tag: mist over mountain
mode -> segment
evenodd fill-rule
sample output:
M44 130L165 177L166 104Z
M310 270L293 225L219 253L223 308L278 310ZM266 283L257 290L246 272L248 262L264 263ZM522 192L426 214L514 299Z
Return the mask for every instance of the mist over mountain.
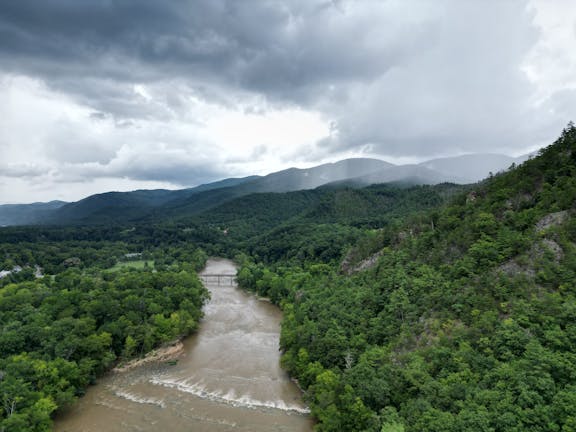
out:
M2 225L52 224L101 224L159 220L167 218L176 219L204 212L230 200L256 193L278 193L314 189L321 186L340 187L365 187L373 184L394 183L413 185L448 183L466 184L482 179L493 173L506 169L513 163L518 163L520 159L494 154L481 154L435 159L418 164L396 165L378 159L364 158L353 158L303 169L291 168L263 176L251 176L240 178L230 178L192 188L177 190L139 190L131 192L110 192L93 195L73 203L56 202L43 204L8 206L0 206L0 220Z
M0 205L0 226L19 225L23 225L34 224L46 219L56 210L67 204L62 201L52 201L45 203L19 204L10 204Z
M342 180L349 179L391 168L395 165L377 159L361 158L353 158L305 169L292 168L271 174L246 184L241 187L252 192L286 192L307 189L312 189L325 184Z
M388 183L395 182L415 185L428 184L435 184L447 182L462 184L471 183L467 179L444 173L419 165L403 165L399 166L395 166L376 172L351 179L350 182L365 186L373 184Z
M22 396L22 424L33 424L38 417L38 398L45 397L64 404L72 401L65 395L78 394L118 359L149 349L183 335L183 324L197 326L189 317L201 317L200 309L165 309L185 306L195 291L184 291L186 281L198 289L202 285L194 276L210 256L232 256L238 265L237 284L282 308L283 317L278 345L270 348L282 351L281 365L302 389L317 429L327 432L434 431L567 431L574 424L576 264L576 129L571 122L557 141L526 162L475 183L463 185L448 183L412 186L406 183L444 174L423 166L391 166L356 177L297 191L248 193L259 188L301 187L308 176L324 181L344 174L330 172L331 168L365 162L346 162L304 170L289 170L261 178L237 179L180 191L157 190L102 194L55 209L53 215L69 212L76 225L2 228L0 273L2 296L0 344L4 388ZM390 179L396 172L409 177L393 183L361 186L357 178ZM64 374L55 376L66 388L43 383L46 369ZM232 324L237 326L237 310L250 314L250 305L232 311ZM62 348L78 355L67 360L61 358ZM0 416L1 425L13 425L11 417ZM84 372L79 364L96 365L103 365ZM147 342L147 331L156 335L157 341ZM51 411L41 412L48 426ZM17 427L6 432L37 429ZM86 379L74 382L81 372Z
M529 155L524 155L516 158L500 154L469 154L460 156L434 159L420 163L420 166L448 175L453 176L463 182L467 183L471 183L479 181L487 177L491 173L495 174L498 172L503 171L509 168L514 164L519 164L528 159Z
M576 432L576 0L372 0L166 0L4 0L0 4L0 432L20 432L137 430L141 432L207 430L338 432Z

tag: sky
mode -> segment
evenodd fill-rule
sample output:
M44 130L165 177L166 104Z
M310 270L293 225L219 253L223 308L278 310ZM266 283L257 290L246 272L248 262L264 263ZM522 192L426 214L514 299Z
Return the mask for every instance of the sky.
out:
M103 191L189 187L225 178L269 173L293 166L306 167L350 157L374 157L394 163L411 163L439 157L472 153L499 153L518 156L552 143L576 114L576 2L570 0L335 0L11 0L0 2L0 203L24 203L57 199L70 201Z

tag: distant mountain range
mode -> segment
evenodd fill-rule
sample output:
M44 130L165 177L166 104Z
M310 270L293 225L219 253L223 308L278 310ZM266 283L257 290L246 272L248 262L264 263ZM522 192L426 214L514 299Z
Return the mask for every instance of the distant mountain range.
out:
M109 192L90 196L77 202L67 203L56 201L45 203L0 205L0 225L73 224L101 224L146 221L161 219L176 219L201 213L233 199L252 194L268 192L280 193L324 187L362 187L378 183L433 184L448 182L462 184L477 182L488 176L490 172L495 173L526 160L527 156L516 158L495 154L477 154L456 157L436 159L413 165L395 165L378 159L360 158L349 159L305 169L292 168L262 176L252 176L241 178L231 178L183 190L140 190L129 192Z
M25 225L36 224L41 221L46 220L58 209L67 204L66 202L60 201L53 201L45 203L19 204L12 204L0 205L0 226L17 225Z

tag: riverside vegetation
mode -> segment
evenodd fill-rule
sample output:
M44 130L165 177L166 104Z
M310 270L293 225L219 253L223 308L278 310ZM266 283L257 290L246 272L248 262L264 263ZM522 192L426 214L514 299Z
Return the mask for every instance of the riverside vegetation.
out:
M240 284L280 303L285 313L281 339L284 365L306 391L312 413L318 420L318 431L519 431L575 431L576 423L576 220L573 215L576 198L576 129L570 124L555 144L541 151L538 157L472 187L449 204L412 217L405 222L368 235L349 252L355 262L379 251L379 257L372 269L348 276L342 273L337 260L323 261L321 255L287 259L295 250L278 256L273 246L258 251L265 264L255 263L245 256L239 276ZM305 244L315 245L313 236Z
M446 184L435 186L379 185L356 189L345 185L281 194L253 194L230 201L204 213L132 225L46 228L6 228L0 231L0 259L6 271L20 265L24 270L3 278L0 293L0 363L1 431L49 431L51 413L72 402L96 376L118 359L136 356L196 328L206 294L195 275L209 254L234 257L241 266L238 276L240 286L268 297L284 311L281 339L282 365L300 383L319 431L576 431L576 129L571 123L554 144L542 150L537 157L477 184L464 187ZM113 266L127 254L138 252L148 264L142 269ZM46 276L37 279L33 266L41 267Z
M118 361L140 356L157 346L183 336L195 330L202 315L202 306L208 294L194 272L204 265L206 257L200 250L178 250L182 260L178 260L165 251L154 252L157 271L120 269L113 271L106 270L113 256L123 256L127 252L126 243L37 241L33 243L10 243L1 245L3 254L8 257L8 268L14 262L39 265L50 274L38 279L29 268L1 280L4 286L0 291L0 397L1 401L0 430L6 432L45 431L51 429L53 412L72 403L96 377Z

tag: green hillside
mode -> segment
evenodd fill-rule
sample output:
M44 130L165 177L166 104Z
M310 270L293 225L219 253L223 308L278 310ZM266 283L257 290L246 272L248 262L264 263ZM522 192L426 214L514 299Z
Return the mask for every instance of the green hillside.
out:
M305 390L319 431L576 431L576 221L574 217L576 194L576 129L571 124L553 145L541 151L539 156L510 171L493 177L456 197L452 204L406 219L402 225L377 232L375 266L346 277L336 267L322 264L322 255L302 257L297 266L282 257L267 268L246 258L239 277L242 285L281 303L285 314L282 332L283 364ZM375 249L365 248L357 259L367 258Z
M401 169L381 160L356 158L304 169L291 168L263 176L252 176L241 178L231 178L183 190L141 190L129 192L110 192L93 195L76 202L64 204L57 207L45 204L35 205L0 206L0 225L54 225L101 225L137 223L144 224L164 223L207 213L224 204L236 199L258 193L285 193L295 191L309 191L321 186L329 184L331 188L344 188L353 179L361 179L364 175L373 173L396 172L391 176L377 176L372 180L352 181L353 187L365 187L372 183L381 183L400 179L409 184L437 183L448 177L444 175L436 176L434 181L420 181ZM294 213L293 209L289 209L290 214Z
M203 315L202 306L210 295L195 273L205 265L206 255L192 245L181 245L177 248L148 246L146 257L155 259L138 267L135 262L116 262L142 245L137 243L90 240L50 240L45 235L31 243L12 241L1 235L0 251L2 268L11 268L18 263L24 267L21 271L0 279L0 395L4 409L0 410L0 430L7 432L44 432L52 430L52 415L75 402L98 377L118 363L142 356L154 348L178 339L196 330ZM12 235L22 238L17 230ZM36 274L39 267L44 273Z
M0 427L7 431L50 430L50 414L79 397L88 382L118 359L141 355L152 347L196 328L205 293L195 275L208 255L233 256L241 266L238 277L241 286L268 297L284 310L281 343L284 367L300 383L319 431L410 431L563 432L576 431L576 153L576 129L571 123L556 142L525 163L472 186L441 184L434 186L378 185L362 188L343 184L290 193L253 193L236 195L239 185L201 192L161 204L168 214L160 218L152 212L137 222L82 226L0 228L0 270L11 273L0 280L0 394L15 411L0 411ZM111 195L125 203L125 209L165 197L161 191L159 195ZM76 351L59 334L72 333ZM141 264L129 263L129 256L136 256ZM50 370L50 380L37 372ZM203 212L193 201L205 205Z
M18 225L24 225L37 223L39 221L46 218L56 210L66 204L64 201L52 201L47 203L19 204L12 204L0 205L0 226Z
M380 160L370 159L347 159L339 162L305 169L293 168L273 173L263 177L255 176L240 178L232 178L192 188L172 191L166 190L144 190L129 192L111 192L93 195L74 203L67 204L42 218L32 219L27 222L57 225L96 225L138 223L153 223L171 220L176 220L207 212L220 205L234 199L255 193L282 192L311 189L330 182L346 179L386 168L392 165Z

